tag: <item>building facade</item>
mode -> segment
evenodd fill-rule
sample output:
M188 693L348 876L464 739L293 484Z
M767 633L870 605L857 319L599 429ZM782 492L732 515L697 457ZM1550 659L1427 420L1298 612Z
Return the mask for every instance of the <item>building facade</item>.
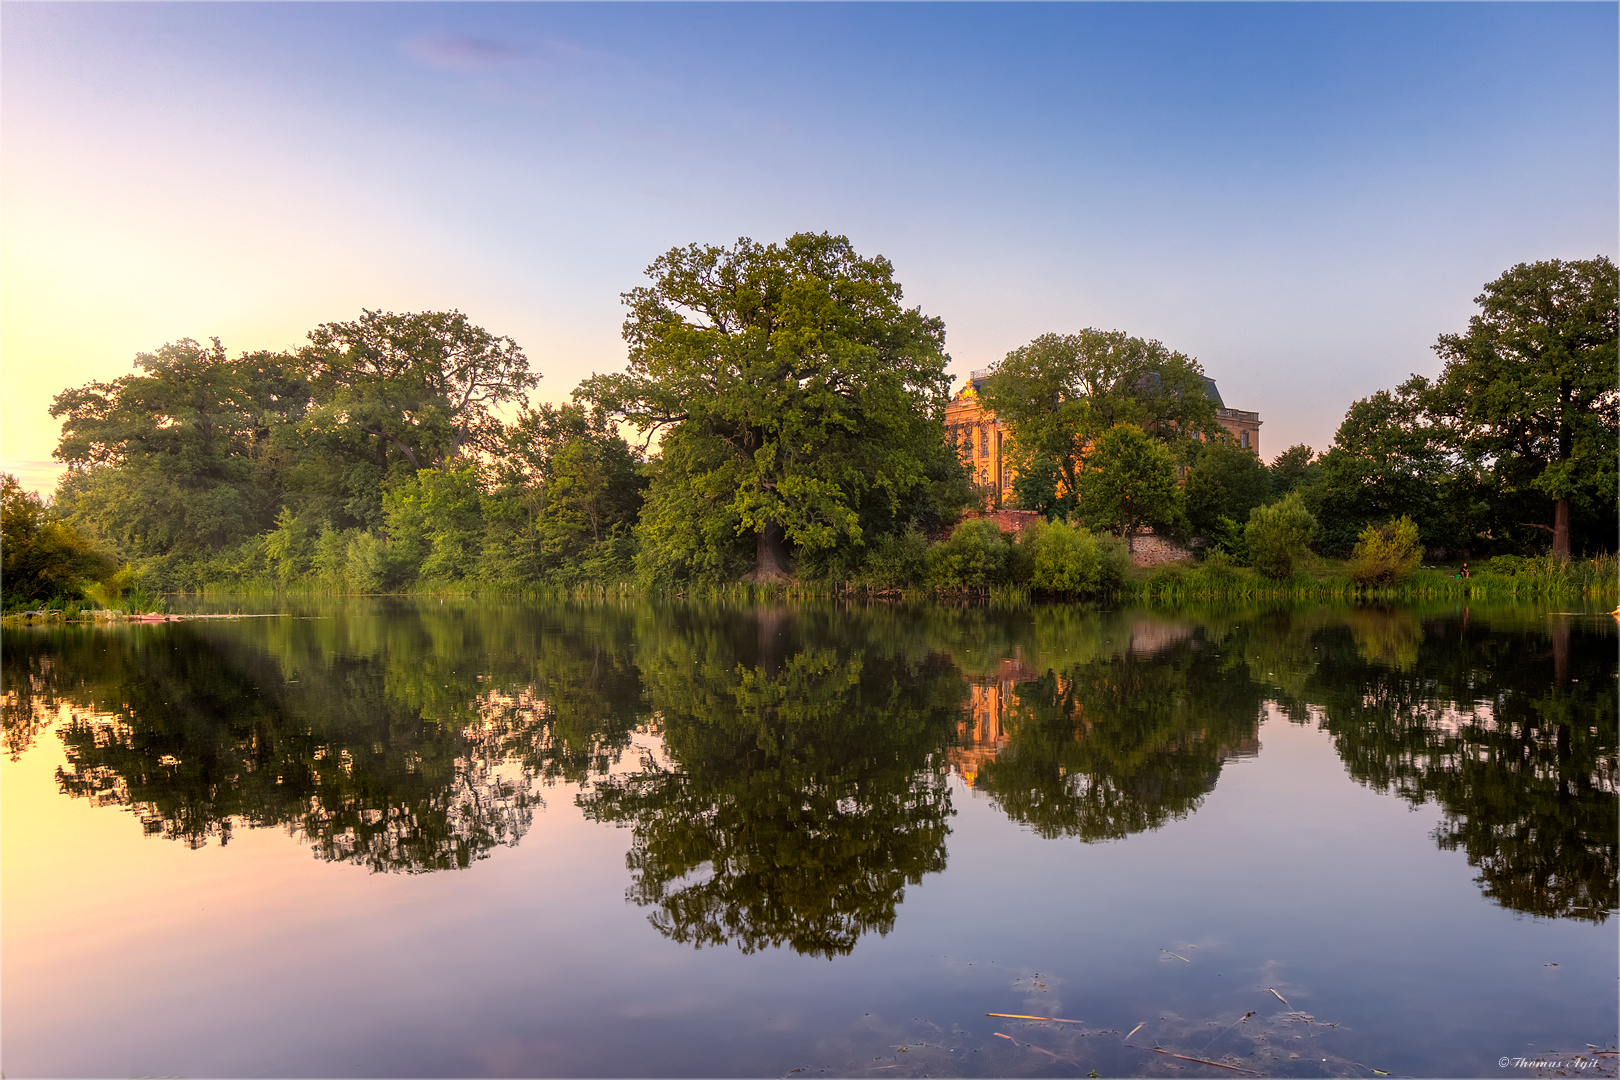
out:
M980 388L991 372L988 368L972 371L964 387L947 404L945 422L946 438L953 441L963 461L972 471L974 482L985 494L988 505L996 507L1012 497L1016 470L1010 460L1010 438L1000 422L980 397ZM1214 381L1206 378L1206 391L1215 402L1217 420L1239 445L1259 455L1259 429L1262 422L1256 412L1227 408Z

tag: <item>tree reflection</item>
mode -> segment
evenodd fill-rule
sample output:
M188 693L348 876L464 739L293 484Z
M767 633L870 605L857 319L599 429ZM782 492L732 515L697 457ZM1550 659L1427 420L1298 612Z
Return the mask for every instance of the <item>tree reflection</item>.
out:
M975 780L1008 816L1047 838L1071 836L1087 842L1120 839L1190 814L1214 786L1224 761L1235 754L1253 753L1262 704L1261 689L1248 679L1232 679L1213 656L1193 643L1174 643L1160 655L1142 656L1124 652L1107 659L1078 664L1017 685L1006 717L1006 744L979 768Z
M605 779L580 800L589 817L632 827L630 901L654 908L650 921L667 937L697 946L732 943L745 952L786 944L801 953L830 957L849 953L863 933L890 931L906 886L944 868L950 804L942 753L962 708L963 684L944 657L819 642L813 629L769 611L705 625L685 625L644 639L643 672L668 759L647 758L639 772Z
M22 649L7 647L6 738L14 755L37 733L38 718L65 704L74 715L58 729L68 759L56 776L65 794L137 811L146 831L192 845L230 841L233 826L284 827L307 841L319 858L405 873L460 868L522 838L541 799L535 786L607 766L628 743L638 718L639 687L624 655L627 625L617 634L574 624L544 633L455 612L397 613L390 619L283 620L253 627L191 623L34 635Z
M575 784L587 815L633 829L630 895L673 940L756 949L782 945L825 957L849 952L862 934L889 930L906 886L944 868L951 767L1010 817L1045 837L1101 842L1156 828L1195 811L1231 757L1257 750L1256 725L1267 705L1326 729L1355 780L1444 811L1436 843L1465 853L1486 895L1517 912L1602 922L1620 901L1615 624L1602 618L1359 607L1191 614L1107 613L1064 604L1025 609L801 606L750 611L696 605L436 604L322 605L323 618L2 631L4 749L14 760L53 723L67 758L56 779L64 793L137 812L147 832L195 846L229 841L233 827L285 827L323 859L406 873L466 866L525 835L546 784ZM636 736L660 746L628 773L618 764Z
M1560 625L1487 628L1477 616L1471 626L1452 618L1427 623L1422 643L1402 665L1386 665L1355 636L1331 632L1319 635L1322 660L1310 686L1347 768L1355 779L1418 804L1433 798L1446 814L1434 837L1442 848L1464 852L1485 894L1508 908L1537 916L1604 921L1620 901L1620 794L1616 774L1615 636L1612 622L1589 618Z

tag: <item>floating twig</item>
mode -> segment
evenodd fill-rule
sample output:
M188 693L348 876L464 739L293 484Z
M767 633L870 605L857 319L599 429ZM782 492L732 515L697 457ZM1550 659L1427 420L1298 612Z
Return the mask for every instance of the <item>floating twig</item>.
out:
M1144 1026L1146 1022L1138 1023L1125 1037L1126 1041Z
M1177 1054L1158 1048L1154 1048L1153 1052L1179 1059L1240 1072L1255 1072L1253 1070L1204 1059Z
M1270 992L1286 1005L1291 1005L1284 997L1273 988L1266 988Z
M1050 1017L1019 1014L1010 1014L994 1013L985 1013L985 1016L1007 1018L1015 1018L1068 1023L1082 1023L1085 1021Z

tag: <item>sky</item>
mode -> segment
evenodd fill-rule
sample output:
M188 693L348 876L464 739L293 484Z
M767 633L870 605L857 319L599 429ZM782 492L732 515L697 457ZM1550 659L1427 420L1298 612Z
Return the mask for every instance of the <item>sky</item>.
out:
M891 261L909 303L944 319L954 375L989 366L1036 335L1100 327L1158 340L1199 360L1231 407L1259 411L1264 458L1299 442L1324 450L1352 401L1438 367L1436 336L1464 330L1482 286L1521 261L1620 256L1620 7L1613 3L1155 4L213 4L0 3L0 466L43 492L54 483L52 397L67 388L130 373L135 356L177 339L219 337L231 353L297 347L316 324L382 311L460 310L492 333L514 337L543 377L535 400L565 401L580 378L624 365L621 294L645 282L645 267L672 246L829 231Z

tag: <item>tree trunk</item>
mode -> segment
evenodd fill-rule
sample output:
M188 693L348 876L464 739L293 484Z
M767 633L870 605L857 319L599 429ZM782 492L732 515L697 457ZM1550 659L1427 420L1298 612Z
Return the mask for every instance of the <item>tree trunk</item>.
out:
M784 528L778 523L772 522L764 525L756 535L756 568L746 579L755 583L780 582L789 579L789 569Z
M1556 501L1555 508L1555 520L1553 532L1552 551L1553 558L1561 562L1567 562L1570 557L1570 502L1568 498L1563 498Z
M788 625L788 617L782 609L760 606L755 611L757 622L757 647L756 666L768 676L779 675L785 665L783 642L784 633Z
M1569 679L1570 622L1567 616L1554 615L1551 630L1554 673L1554 683L1558 686L1567 686Z

